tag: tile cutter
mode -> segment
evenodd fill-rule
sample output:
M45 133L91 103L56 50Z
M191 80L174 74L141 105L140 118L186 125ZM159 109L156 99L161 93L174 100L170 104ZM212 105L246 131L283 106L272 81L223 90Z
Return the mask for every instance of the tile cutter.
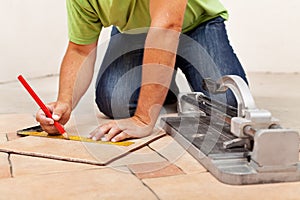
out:
M208 79L205 81L207 90L213 93L223 93L230 89L234 94L238 104L237 108L229 106L209 98L202 93L193 92L189 93L180 93L178 97L178 117L165 117L161 119L161 124L164 129L208 170L212 174L220 181L224 183L235 185L255 184L285 182L300 181L299 146L299 133L294 130L281 127L278 120L273 117L269 111L257 108L248 86L240 77L233 75L229 75L221 78L215 82Z

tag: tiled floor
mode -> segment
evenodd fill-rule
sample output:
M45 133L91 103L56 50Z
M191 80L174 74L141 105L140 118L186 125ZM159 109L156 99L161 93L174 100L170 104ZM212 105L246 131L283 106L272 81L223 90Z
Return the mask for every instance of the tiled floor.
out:
M138 199L269 199L300 199L300 182L289 183L267 184L244 186L234 186L221 183L217 180L189 154L168 135L105 166L99 166L12 154L0 153L0 199ZM277 74L249 73L250 86L258 107L270 110L281 122L282 126L295 129L300 131L300 108L298 104L300 100L300 74ZM15 134L16 130L36 124L33 116L37 107L19 83L15 82L0 84L0 89L2 93L0 113L0 144L6 144L8 140L17 141L21 140ZM55 99L57 87L57 76L51 76L38 79L28 80L45 102L49 102ZM88 90L87 96L80 103L74 113L79 116L88 113L94 113L92 90ZM63 149L68 149L64 144L60 145L53 141L52 146ZM38 146L34 139L29 139L30 144ZM42 144L51 148L51 139L48 144ZM70 154L77 152L70 150ZM55 149L51 149L55 154Z

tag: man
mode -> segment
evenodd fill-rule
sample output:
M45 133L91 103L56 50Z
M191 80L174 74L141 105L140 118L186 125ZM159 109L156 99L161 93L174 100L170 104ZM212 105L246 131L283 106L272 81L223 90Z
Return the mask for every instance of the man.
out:
M63 124L69 120L71 112L87 89L92 79L94 68L98 38L102 28L113 25L112 36L98 76L96 88L96 102L101 112L114 119L113 121L100 126L90 134L94 140L119 141L129 138L140 138L150 134L156 122L162 106L165 101L173 75L174 66L182 70L194 91L203 91L202 78L211 78L216 79L227 74L237 74L246 80L245 73L229 43L223 21L228 17L227 12L218 0L203 1L199 0L75 0L67 0L69 32L69 44L61 66L58 97L57 101L49 104L49 108L53 113L53 119ZM49 133L58 132L53 125L54 121L45 117L43 112L39 111L36 117L43 129ZM234 96L228 92L226 103L234 105ZM172 97L172 92L169 93L168 97Z

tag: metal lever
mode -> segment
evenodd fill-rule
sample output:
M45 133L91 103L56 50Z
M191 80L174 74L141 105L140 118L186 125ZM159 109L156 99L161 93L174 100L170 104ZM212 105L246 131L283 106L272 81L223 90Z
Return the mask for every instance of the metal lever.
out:
M297 171L299 140L298 132L292 130L280 128L277 119L272 118L270 111L258 109L255 104L254 100L246 83L238 76L231 75L229 76L224 76L218 81L219 87L216 91L221 91L225 92L228 88L232 90L238 102L238 116L231 119L231 132L239 138L228 142L223 146L227 147L237 145L241 145L245 138L246 140L253 137L254 143L253 150L251 154L251 165L258 171L270 172L273 171Z
M270 126L278 123L278 120L272 117L270 112L266 110L258 109L252 96L249 87L241 77L234 75L229 75L223 77L219 79L217 83L220 87L216 90L220 92L225 92L228 88L233 92L236 98L238 105L238 116L232 118L231 123L231 132L236 136L242 138L248 138L249 136L245 134L244 129L245 126L250 126L254 129L268 129Z
M219 79L217 83L220 87L215 91L220 92L225 92L229 87L234 94L236 98L238 105L238 117L244 117L245 115L245 110L257 110L255 103L247 84L245 82L241 77L234 75L227 75L229 76L224 76L220 79Z

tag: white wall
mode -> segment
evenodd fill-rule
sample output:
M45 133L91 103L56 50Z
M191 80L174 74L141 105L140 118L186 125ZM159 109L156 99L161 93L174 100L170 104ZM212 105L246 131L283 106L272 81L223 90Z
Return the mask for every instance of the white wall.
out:
M221 0L230 13L230 18L227 24L231 42L235 49L242 63L247 71L289 72L300 72L300 58L299 54L300 50L300 0L290 0L286 1L278 0L253 0L251 1Z
M1 26L0 37L0 82L15 80L17 75L21 73L27 77L35 77L43 75L58 73L60 64L67 42L67 28L65 4L65 0L0 0L1 4L0 11L0 22ZM300 50L300 30L299 26L300 18L300 0L290 0L286 1L274 0L237 1L233 0L222 0L230 12L230 19L227 24L228 30L232 44L242 63L247 71L293 72L300 72L300 56L297 55Z
M1 0L0 13L0 22L1 26L0 37L0 67L1 71L0 76L0 82L16 79L17 74L21 73L27 77L33 77L48 74L58 73L60 63L66 46L67 36L67 27L65 7L65 0Z

